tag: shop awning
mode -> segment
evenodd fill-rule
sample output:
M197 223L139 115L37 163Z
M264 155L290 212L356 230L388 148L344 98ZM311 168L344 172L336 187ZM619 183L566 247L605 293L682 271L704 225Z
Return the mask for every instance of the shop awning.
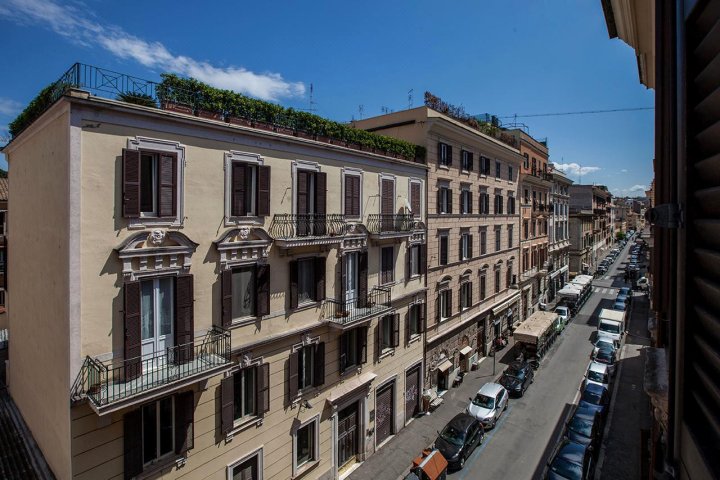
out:
M518 293L510 298L497 305L492 308L493 315L497 315L507 308L513 303L520 299L520 294Z
M449 370L453 367L453 363L450 361L446 359L438 366L438 370L443 373L447 372Z
M472 352L472 348L470 346L466 346L460 350L460 354L466 356L467 356Z

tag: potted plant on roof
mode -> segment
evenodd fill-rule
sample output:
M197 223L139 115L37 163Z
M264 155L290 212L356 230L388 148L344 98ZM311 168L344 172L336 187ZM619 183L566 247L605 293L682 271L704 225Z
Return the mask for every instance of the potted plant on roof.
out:
M210 87L206 85L202 85L199 92L196 113L197 116L203 118L220 121L224 120L224 96L221 90Z
M291 108L285 111L281 111L276 114L274 123L276 132L287 135L294 135L293 116L294 110Z
M162 109L190 115L193 115L193 93L189 90L188 79L179 78L177 75L165 73L161 74L162 80L158 85L156 90Z
M314 133L317 129L317 123L316 116L306 112L298 111L293 110L295 127L294 134L299 137L309 139L315 139Z
M231 124L252 127L254 126L253 119L255 116L255 112L254 103L250 101L251 99L235 92L227 91L226 109L226 121Z

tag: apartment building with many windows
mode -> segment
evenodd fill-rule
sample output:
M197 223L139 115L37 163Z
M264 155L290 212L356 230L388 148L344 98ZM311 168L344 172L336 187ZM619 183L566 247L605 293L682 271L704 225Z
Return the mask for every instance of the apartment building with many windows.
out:
M377 449L418 413L424 378L426 164L282 133L94 96L77 88L68 90L4 149L13 174L15 210L10 212L12 296L9 313L11 335L8 380L10 392L58 479L179 478L243 479L338 478Z
M521 305L521 319L526 318L539 308L539 304L548 301L546 292L549 261L548 253L549 247L549 219L552 213L550 194L552 180L549 171L549 152L546 140L535 139L523 129L513 129L505 131L514 137L523 158L520 174L519 196L521 205L520 218L522 232L520 238L520 272L519 281L522 298Z
M574 230L571 236L572 247L571 252L572 272L578 273L593 271L597 265L603 258L605 253L613 244L614 240L613 236L614 228L612 215L611 200L612 196L605 186L572 184L569 188L570 198L570 214L571 230ZM590 232L586 231L588 221L590 225ZM585 237L589 234L590 239Z
M426 146L428 154L428 241L427 268L428 300L425 356L427 385L433 394L441 394L449 388L458 372L469 370L478 357L488 354L493 340L519 319L517 280L519 265L519 205L517 201L518 178L522 158L518 150L461 122L425 106L354 122L358 127Z
M548 220L549 244L548 251L549 255L548 270L548 285L547 298L550 303L555 299L555 294L569 279L569 251L570 247L569 224L569 187L574 182L558 170L551 167L550 174L552 185L550 191L550 214Z

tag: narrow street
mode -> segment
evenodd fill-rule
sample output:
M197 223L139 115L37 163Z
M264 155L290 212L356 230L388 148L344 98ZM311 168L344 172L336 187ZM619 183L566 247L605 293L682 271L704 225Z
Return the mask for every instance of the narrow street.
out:
M593 316L602 308L610 308L619 287L627 285L623 282L624 264L630 244L628 244L606 275L597 278L594 282L594 293L573 319L559 340L544 359L536 374L535 381L523 398L511 400L508 410L494 431L489 431L484 444L476 449L462 470L448 476L455 479L496 478L533 479L541 477L546 463L562 431L567 415L577 399L582 378L588 363L592 340L597 323Z

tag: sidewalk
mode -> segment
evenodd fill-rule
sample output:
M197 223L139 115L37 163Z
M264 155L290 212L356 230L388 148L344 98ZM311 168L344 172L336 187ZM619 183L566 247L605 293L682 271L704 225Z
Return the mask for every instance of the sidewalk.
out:
M421 453L422 449L426 448L437 438L437 431L442 429L455 415L462 412L469 403L469 398L474 396L482 385L499 377L507 365L516 359L513 351L514 337L509 337L509 345L498 352L497 363L493 376L493 357L484 357L478 365L478 369L467 373L462 384L456 388L452 388L445 393L443 403L429 415L419 416L412 421L365 461L362 465L352 472L348 478L352 480L389 480L402 479L408 472L413 459Z
M645 361L645 347L650 345L649 334L647 330L649 310L648 297L644 294L633 297L630 319L622 358L615 381L618 383L611 407L611 416L606 436L603 441L599 462L600 473L596 476L599 480L625 478L643 478L641 472L642 449L641 430L650 428L650 415L649 400L643 389Z

